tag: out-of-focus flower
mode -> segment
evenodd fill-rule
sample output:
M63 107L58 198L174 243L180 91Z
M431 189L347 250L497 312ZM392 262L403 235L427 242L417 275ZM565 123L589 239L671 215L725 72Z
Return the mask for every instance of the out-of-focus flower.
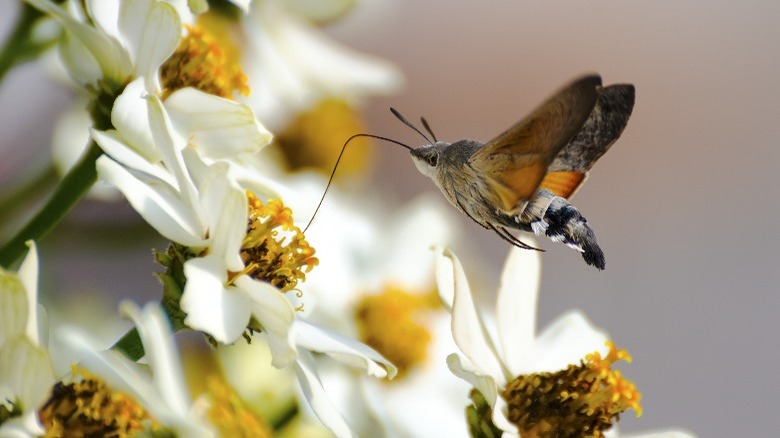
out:
M184 381L180 360L174 344L170 325L164 312L158 305L150 304L144 307L143 311L129 301L120 306L123 313L133 320L143 343L151 374L147 373L142 366L130 361L117 351L103 351L88 335L71 328L63 328L60 333L63 343L79 355L85 368L106 380L111 387L129 393L161 424L175 432L180 436L194 436L199 437L214 436L214 430L207 420L205 410L192 401Z
M513 248L504 267L496 307L497 345L475 305L465 274L456 256L449 249L438 248L436 252L437 280L440 296L452 311L452 335L465 359L457 354L450 355L447 361L452 372L475 387L471 394L474 404L466 411L471 432L492 430L494 434L532 434L553 430L568 435L586 433L601 437L621 412L630 407L641 415L640 395L631 382L623 378L619 372L611 369L612 364L620 360L630 361L630 356L610 343L605 351L606 334L595 328L579 311L572 311L559 318L540 334L536 335L536 305L539 285L540 257L536 252Z
M17 273L0 270L0 436L18 437L37 436L45 432L38 419L37 409L44 400L55 379L49 355L46 348L38 312L43 312L37 303L38 285L38 258L36 246L31 241L29 250Z
M257 111L260 118L275 130L283 127L297 114L312 107L321 100L334 98L345 101L351 105L357 104L363 96L394 91L400 85L402 76L396 68L386 61L353 51L332 41L312 25L285 1L269 0L254 3L249 16L242 21L243 31L247 38L244 50L245 67L252 93L249 100L251 106Z

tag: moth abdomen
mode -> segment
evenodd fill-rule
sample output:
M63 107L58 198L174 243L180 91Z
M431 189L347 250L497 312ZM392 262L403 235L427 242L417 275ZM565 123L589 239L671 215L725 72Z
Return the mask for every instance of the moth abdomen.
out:
M546 189L541 189L534 196L520 218L520 223L538 235L544 234L554 241L563 243L581 252L586 263L601 270L605 269L605 260L603 252L597 242L595 234L586 220L576 208L565 199L556 195Z

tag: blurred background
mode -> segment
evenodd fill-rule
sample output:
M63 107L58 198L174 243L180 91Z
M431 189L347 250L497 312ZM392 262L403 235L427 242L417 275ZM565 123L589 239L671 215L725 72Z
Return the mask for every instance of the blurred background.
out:
M780 234L775 230L780 206L780 190L775 179L780 163L780 57L778 53L780 4L768 1L641 1L476 2L377 0L359 2L353 12L326 29L330 35L356 49L396 62L406 75L406 87L394 96L370 100L364 114L368 132L419 146L423 141L388 112L391 105L413 120L424 114L440 140L472 139L486 141L521 118L561 85L584 72L600 72L606 84L625 81L636 85L637 101L631 120L620 141L601 160L573 202L593 226L608 260L603 273L585 265L578 253L544 240L543 277L539 322L542 326L567 309L580 308L634 356L634 363L622 368L643 394L644 416L624 415L619 426L625 434L664 428L686 428L702 436L766 436L777 428L780 353L777 338L780 331L778 280ZM110 290L118 296L133 296L140 302L157 297L159 288L150 274L147 281L116 281L154 270L149 249L165 245L123 204L109 209L88 201L74 211L57 232L42 243L45 280L51 286L82 292ZM69 104L70 92L48 79L38 64L30 64L14 70L0 85L0 187L18 181L21 173L47 162L53 119ZM379 185L395 203L437 188L415 170L407 152L390 144L376 145L375 176L366 183ZM480 257L492 272L478 288L494 291L508 244L452 211L462 222L466 269ZM0 30L7 32L17 5L10 2L0 4ZM112 237L133 250L105 255ZM105 223L124 222L130 231L118 236Z

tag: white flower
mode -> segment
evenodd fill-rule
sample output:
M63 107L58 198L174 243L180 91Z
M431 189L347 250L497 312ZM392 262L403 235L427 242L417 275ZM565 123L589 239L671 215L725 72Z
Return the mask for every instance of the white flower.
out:
M37 408L45 399L55 379L52 367L39 324L38 312L44 312L37 304L38 262L37 250L34 243L29 242L30 249L16 274L0 269L0 396L3 403L11 403L23 410L20 416L9 419L0 426L0 436L18 437L37 436L44 432L38 420Z
M402 78L398 70L386 61L355 52L328 39L325 35L296 14L287 2L276 0L267 0L253 4L252 11L242 23L247 40L243 58L249 60L244 69L248 76L252 94L249 99L250 104L258 113L261 119L275 129L282 129L291 117L323 99L333 97L355 103L364 95L391 92L400 86Z
M206 420L205 415L191 399L184 381L183 371L173 340L172 333L167 317L161 307L156 304L147 304L142 311L133 303L125 302L120 305L121 312L133 320L142 341L151 373L146 372L143 366L132 362L117 351L102 351L91 337L73 328L63 327L60 334L63 343L82 359L82 365L90 371L103 378L114 388L130 394L155 418L181 436L206 437L215 435L213 428Z
M65 29L67 35L60 47L61 58L73 79L78 83L95 85L101 80L113 87L121 85L129 78L144 77L149 92L154 92L160 88L158 71L160 66L175 49L181 37L182 23L178 13L170 3L156 0L124 0L118 1L86 0L86 16L78 16L80 10L73 5L74 16L48 0L26 0L31 5L55 18Z
M450 306L452 314L452 335L464 358L456 354L450 355L447 360L451 371L479 390L493 409L493 423L504 431L517 434L517 427L506 418L506 402L498 395L501 389L517 375L563 369L595 351L605 352L606 334L592 325L580 311L572 311L561 316L537 336L536 331L536 311L541 263L538 252L512 248L505 264L496 303L496 322L498 346L491 336L475 304L463 269L457 257L446 248L436 248L437 280L442 301Z

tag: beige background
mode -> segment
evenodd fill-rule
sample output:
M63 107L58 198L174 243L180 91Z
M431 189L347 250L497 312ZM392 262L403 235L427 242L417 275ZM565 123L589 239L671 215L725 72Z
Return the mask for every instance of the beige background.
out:
M703 436L767 436L776 430L780 383L778 346L780 298L778 282L780 235L777 231L780 192L776 178L780 157L780 53L780 5L770 1L612 1L494 2L375 0L375 8L364 7L329 31L354 47L394 60L407 74L407 86L399 95L374 101L366 109L371 132L419 145L419 138L392 117L386 107L393 105L412 119L425 114L440 139L488 139L515 122L556 88L582 72L599 71L606 82L633 82L637 88L637 106L623 137L601 161L574 202L594 227L607 257L607 270L600 273L585 265L576 253L545 241L543 290L540 302L540 322L545 323L568 308L581 307L596 324L606 328L621 347L629 349L636 361L624 369L643 392L645 414L638 420L627 414L620 425L624 433L683 426ZM62 225L64 232L44 243L42 250L49 286L81 290L114 290L118 295L155 297L157 288L151 277L141 282L115 281L151 267L148 250L136 249L122 259L105 260L102 241L113 236L99 205L85 204ZM39 69L30 65L13 73L0 87L0 184L6 184L35 160L45 161L51 120L66 103L69 94L47 83ZM402 199L436 188L418 173L402 149L382 145L378 181ZM465 238L477 243L498 271L507 249L504 242L464 219ZM126 225L134 237L119 241L137 248L160 247L162 243L120 209L110 219ZM0 15L7 30L9 3L1 4Z

